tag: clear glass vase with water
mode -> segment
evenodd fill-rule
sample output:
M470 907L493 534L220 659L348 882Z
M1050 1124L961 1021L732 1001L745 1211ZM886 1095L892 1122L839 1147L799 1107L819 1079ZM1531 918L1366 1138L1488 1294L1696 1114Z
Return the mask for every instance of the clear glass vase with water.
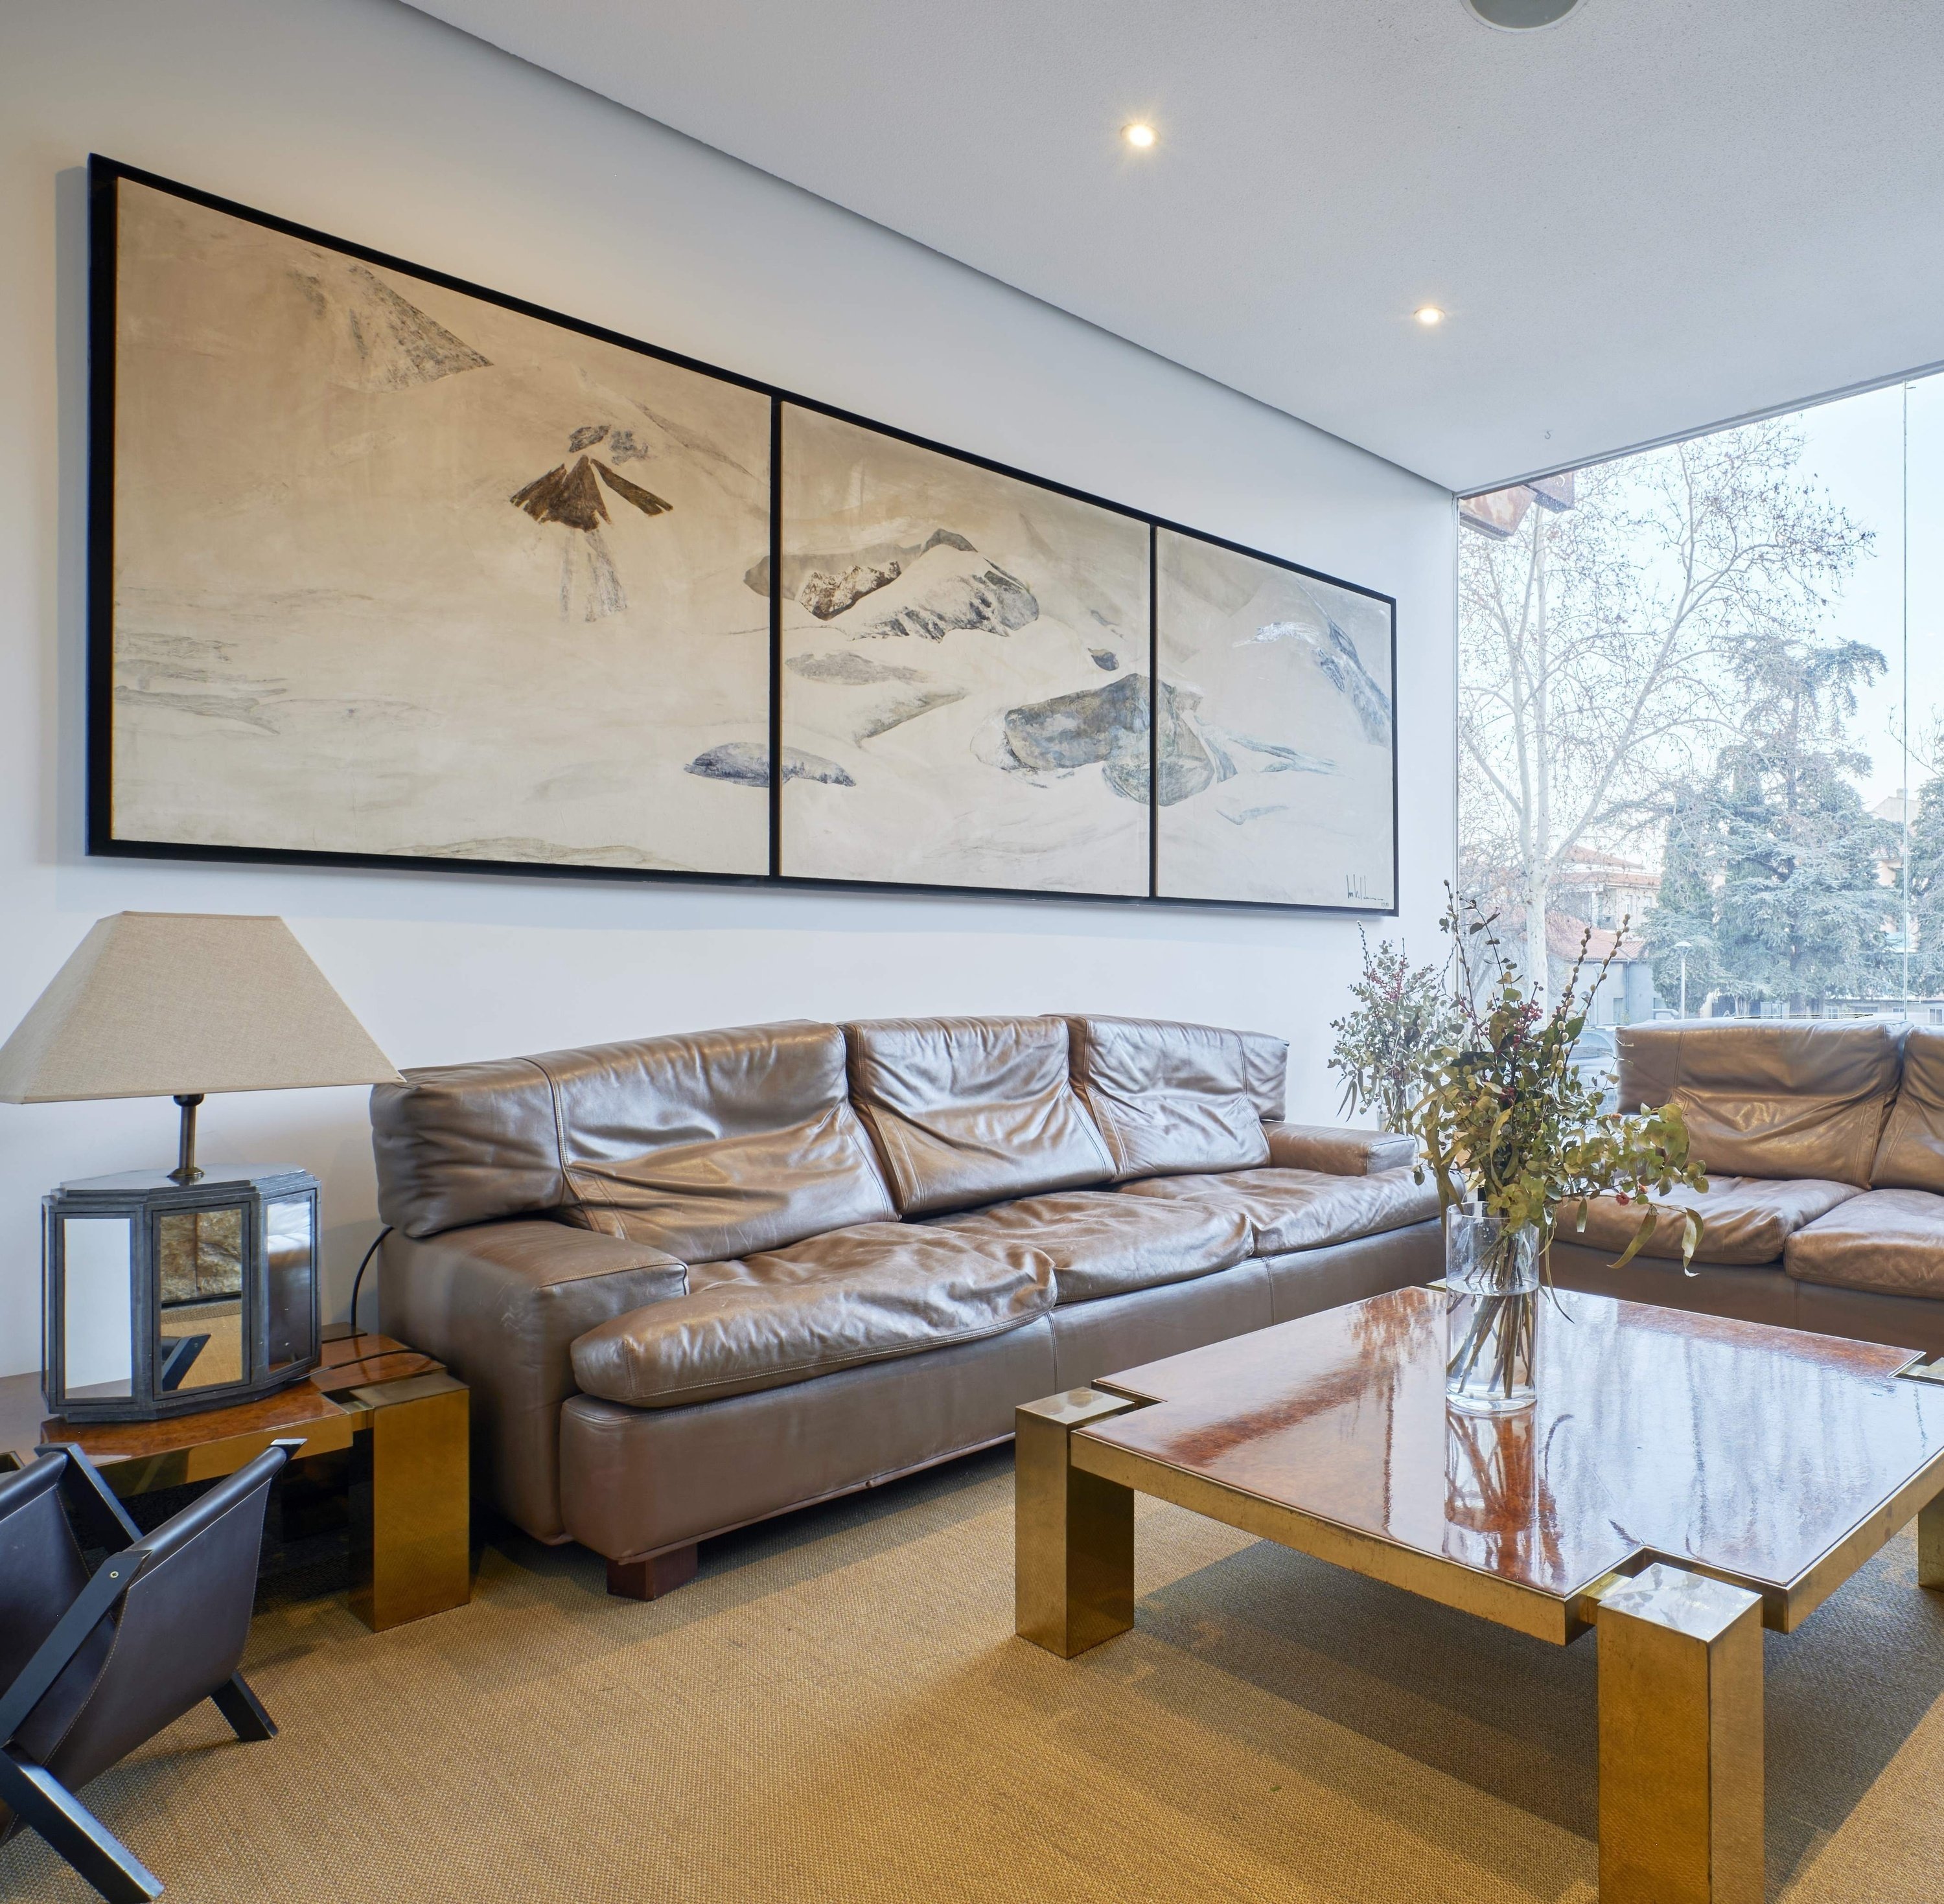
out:
M1474 1204L1452 1207L1446 1215L1447 1405L1474 1414L1506 1414L1531 1406L1535 1401L1534 1361L1539 1300L1539 1233L1536 1226L1508 1227L1504 1219Z

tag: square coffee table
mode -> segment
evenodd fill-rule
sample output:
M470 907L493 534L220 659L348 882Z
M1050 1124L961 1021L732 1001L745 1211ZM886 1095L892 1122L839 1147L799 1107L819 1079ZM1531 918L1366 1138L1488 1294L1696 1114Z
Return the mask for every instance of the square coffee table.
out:
M1133 1495L1137 1491L1556 1645L1599 1631L1599 1890L1603 1904L1761 1904L1764 1890L1761 1627L1790 1632L1913 1516L1919 1520L1920 1581L1944 1586L1944 1387L1914 1352L1570 1292L1542 1298L1535 1408L1496 1419L1446 1411L1444 1297L1416 1287L1233 1338L1023 1407L1017 1411L1016 1591L1018 1633L1064 1658L1086 1651L1133 1625Z

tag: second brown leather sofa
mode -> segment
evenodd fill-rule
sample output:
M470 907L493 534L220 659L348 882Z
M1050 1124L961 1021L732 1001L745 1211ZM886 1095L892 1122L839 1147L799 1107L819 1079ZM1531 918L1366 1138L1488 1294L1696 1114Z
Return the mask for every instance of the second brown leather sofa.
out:
M1617 1034L1621 1108L1675 1101L1687 1115L1693 1153L1709 1173L1709 1189L1667 1199L1698 1208L1706 1225L1693 1276L1681 1273L1679 1218L1663 1217L1639 1256L1623 1270L1612 1267L1641 1221L1640 1209L1603 1198L1592 1204L1583 1234L1564 1211L1552 1256L1554 1275L1567 1287L1944 1354L1944 1030L1878 1021L1703 1021L1623 1027Z
M606 1556L614 1590L650 1594L687 1577L700 1538L1004 1439L1017 1405L1146 1360L1435 1276L1441 1255L1435 1192L1413 1181L1408 1140L1285 1123L1284 1041L1219 1028L1097 1016L789 1024L655 1038L573 1052L417 1071L372 1096L384 1244L381 1313L387 1331L441 1357L472 1386L478 1488L514 1522L543 1540L577 1540Z

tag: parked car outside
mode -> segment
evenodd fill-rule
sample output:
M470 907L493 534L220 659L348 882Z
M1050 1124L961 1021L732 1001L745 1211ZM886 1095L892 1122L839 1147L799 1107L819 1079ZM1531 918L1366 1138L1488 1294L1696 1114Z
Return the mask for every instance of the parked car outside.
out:
M1601 1093L1601 1109L1605 1112L1618 1108L1616 1044L1611 1027L1588 1025L1570 1049L1569 1061L1583 1083L1599 1086Z

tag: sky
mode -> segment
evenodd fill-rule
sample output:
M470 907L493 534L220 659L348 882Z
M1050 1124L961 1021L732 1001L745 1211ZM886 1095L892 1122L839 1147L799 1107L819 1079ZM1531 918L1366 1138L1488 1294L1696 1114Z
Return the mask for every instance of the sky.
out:
M1934 716L1944 716L1944 375L1819 406L1799 415L1807 441L1800 471L1861 525L1875 531L1875 542L1824 624L1826 632L1875 646L1889 663L1887 673L1860 701L1853 733L1872 761L1862 789L1866 805L1895 794L1904 783L1900 745L1905 612L1904 418L1907 395L1909 430L1909 633L1910 722L1913 742L1920 744ZM1913 760L1910 784L1920 787L1928 775Z

